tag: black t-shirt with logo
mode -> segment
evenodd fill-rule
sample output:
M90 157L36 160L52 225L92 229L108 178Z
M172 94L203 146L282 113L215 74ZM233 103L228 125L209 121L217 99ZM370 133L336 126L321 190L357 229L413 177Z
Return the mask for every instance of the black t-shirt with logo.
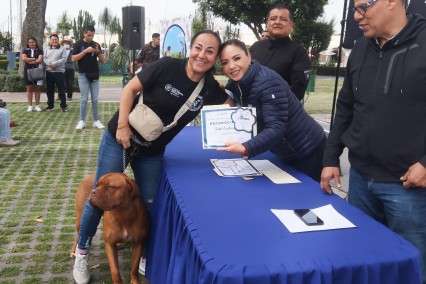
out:
M78 66L78 72L81 73L90 73L99 72L98 63L98 55L93 52L94 53L88 53L84 56L77 62ZM87 48L91 46L99 45L98 43L93 41L89 43L88 43L83 40L81 40L76 42L73 48L72 55L76 55L80 53Z
M166 58L162 58L149 66L145 68L137 75L143 87L143 100L144 104L150 107L161 119L166 126L174 121L174 117L180 108L188 99L198 84L189 79L186 73L185 66L188 59ZM177 125L173 128L163 133L160 137L153 141L151 146L143 149L141 154L148 155L157 155L163 153L167 144L190 122L198 115L203 105L215 105L225 103L228 96L224 90L220 87L218 82L210 75L206 75L204 87L195 100L192 106L178 121ZM108 124L108 128L113 137L115 137L118 121L118 110ZM133 128L133 133L143 140Z

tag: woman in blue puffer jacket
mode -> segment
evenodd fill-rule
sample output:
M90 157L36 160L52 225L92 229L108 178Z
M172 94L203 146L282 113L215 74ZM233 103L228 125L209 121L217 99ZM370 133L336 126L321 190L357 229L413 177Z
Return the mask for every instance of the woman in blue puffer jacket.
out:
M292 93L288 84L278 73L267 67L260 65L256 60L252 60L244 43L236 39L232 39L223 43L220 48L219 55L223 72L229 79L226 88L233 93L236 105L245 107L251 106L256 108L258 129L258 135L244 143L232 142L225 143L226 147L217 149L250 157L255 156L264 152L270 150L287 164L306 174L316 181L320 181L322 162L326 139L323 129L311 116L306 113L297 97Z

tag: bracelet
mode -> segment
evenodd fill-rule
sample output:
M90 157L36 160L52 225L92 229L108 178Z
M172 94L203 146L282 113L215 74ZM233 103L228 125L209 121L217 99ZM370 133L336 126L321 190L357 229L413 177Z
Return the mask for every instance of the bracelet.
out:
M242 155L245 157L248 156L248 151L246 147Z
M130 126L128 125L123 125L125 126L117 127L117 130L122 129Z

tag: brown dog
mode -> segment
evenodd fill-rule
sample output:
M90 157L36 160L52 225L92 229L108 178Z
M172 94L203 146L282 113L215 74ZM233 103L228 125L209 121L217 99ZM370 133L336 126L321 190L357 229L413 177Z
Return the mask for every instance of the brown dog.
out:
M126 242L132 244L131 273L131 283L140 283L138 271L139 263L144 247L144 242L148 234L149 228L148 214L142 201L141 201L138 187L134 180L121 173L110 173L101 177L96 184L96 188L92 192L90 196L90 203L104 211L103 218L103 234L105 243L105 247L111 272L113 283L123 283L121 277L118 267L118 258L117 245ZM75 251L77 244L79 228L85 202L89 196L94 182L95 176L91 175L83 179L76 192L76 234L71 252L71 256Z

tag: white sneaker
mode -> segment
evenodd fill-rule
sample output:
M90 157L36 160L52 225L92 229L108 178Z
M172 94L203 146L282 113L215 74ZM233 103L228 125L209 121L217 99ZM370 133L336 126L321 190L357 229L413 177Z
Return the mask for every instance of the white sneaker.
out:
M106 127L100 122L102 121L97 120L95 122L94 120L93 127L99 128L97 129L102 129Z
M38 112L41 112L42 110L39 105L37 105L33 108Z
M33 111L33 107L32 106L28 106L27 111L28 112L32 112Z
M82 255L78 253L74 253L75 259L75 263L73 268L73 272L74 280L75 280L77 284L86 284L89 282L90 278L90 273L88 265L88 255Z
M141 257L139 265L139 274L144 275L145 275L146 262L146 258L145 257Z
M85 126L85 122L82 120L80 120L77 125L76 128L78 130L82 130Z

